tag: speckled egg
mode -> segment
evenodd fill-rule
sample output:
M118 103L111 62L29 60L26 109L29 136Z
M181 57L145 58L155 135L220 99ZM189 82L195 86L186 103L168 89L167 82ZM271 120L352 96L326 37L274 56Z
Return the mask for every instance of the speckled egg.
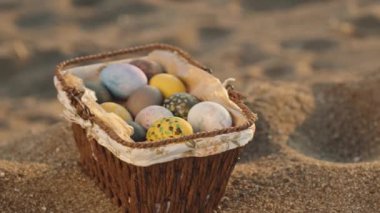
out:
M141 87L133 92L129 97L125 105L129 111L130 112L131 112L133 116L135 116L143 109L149 106L154 105L161 105L163 100L163 98L161 92L156 88L148 85L144 85L146 86Z
M163 106L168 109L172 112L174 116L180 117L187 120L187 116L189 111L195 104L199 103L199 100L194 96L190 94L186 93L177 93L164 100Z
M192 126L195 132L204 131L210 131L217 130L230 127L232 126L232 118L229 112L221 105L215 102L205 101L206 102L201 102L193 106L190 110L188 114L187 120Z
M84 83L85 87L86 87L91 90L94 91L97 98L97 102L99 103L108 102L112 100L112 97L109 92L103 84L99 81L85 81Z
M154 106L149 106L140 111L135 118L135 121L147 129L156 121L162 118L167 117L172 117L173 115L169 110L161 106L160 106L152 105Z
M167 118L163 118L159 120L158 120L148 129L147 134L146 136L148 141L154 141L172 138L176 138L179 137L193 134L193 130L191 125L185 120L181 118L177 117L171 117Z
M147 140L146 139L146 132L145 128L142 127L142 126L135 122L128 120L130 121L127 121L128 124L133 127L134 131L133 135L131 137L135 142L139 142Z
M132 120L132 117L128 111L122 106L118 104L111 102L104 102L106 103L102 103L101 106L105 111L109 112L114 113L120 117L125 121Z
M163 73L164 71L163 67L159 64L157 62L146 59L142 59L142 58L140 59L136 59L131 61L130 64L131 64L138 67L139 68L144 72L148 79L149 79L153 76L160 73Z
M184 84L180 79L173 75L165 73L161 73L163 74L158 74L152 77L149 82L150 85L158 88L164 96L166 98L167 98L176 93L182 92L186 92L186 88Z
M147 85L147 78L143 72L137 67L129 64L110 64L103 69L100 74L100 79L101 81L111 93L115 97L121 99L125 99L135 90L142 86Z

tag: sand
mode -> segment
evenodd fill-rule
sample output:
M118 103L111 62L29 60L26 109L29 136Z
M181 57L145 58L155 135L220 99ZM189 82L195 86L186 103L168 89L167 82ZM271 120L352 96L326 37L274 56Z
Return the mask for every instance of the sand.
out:
M247 103L259 116L256 135L253 141L247 145L233 173L220 206L221 212L377 212L380 207L380 109L380 97L378 93L380 86L380 5L376 0L354 1L297 1L263 1L175 1L95 1L75 0L49 1L45 0L17 1L0 1L0 153L0 212L119 212L91 179L83 174L78 163L78 155L68 123L59 116L62 109L55 97L56 93L52 81L54 66L60 61L74 56L152 42L164 42L182 47L213 69L215 75L220 78L234 77L237 81L235 85L247 98Z

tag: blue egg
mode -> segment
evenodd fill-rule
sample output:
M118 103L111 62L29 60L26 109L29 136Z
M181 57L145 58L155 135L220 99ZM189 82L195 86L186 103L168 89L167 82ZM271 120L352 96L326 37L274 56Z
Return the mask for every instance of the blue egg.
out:
M147 140L146 139L146 132L145 128L138 124L138 123L131 121L127 121L128 124L133 127L134 131L134 133L131 137L135 142L139 142Z
M85 81L84 84L87 88L94 91L97 98L97 101L98 103L109 102L113 99L112 98L110 94L103 84L102 85L100 81Z
M111 93L115 97L119 99L126 99L132 92L141 87L147 84L147 78L143 71L142 71L137 67L133 65L127 64L110 64L103 69L100 74L100 79L102 83Z

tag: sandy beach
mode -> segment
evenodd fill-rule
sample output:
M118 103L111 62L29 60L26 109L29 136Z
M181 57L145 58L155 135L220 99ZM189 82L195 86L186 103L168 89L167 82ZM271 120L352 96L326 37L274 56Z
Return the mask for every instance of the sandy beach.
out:
M57 100L53 80L55 65L63 60L77 56L154 42L161 42L176 45L190 52L194 57L213 70L214 75L222 80L231 77L236 79L235 87L247 97L246 102L253 111L258 114L257 129L254 140L247 145L232 175L219 208L223 212L378 212L380 207L380 95L380 3L375 0L339 0L227 1L150 1L65 0L59 1L36 0L22 1L2 0L0 6L0 212L119 212L94 182L83 173L78 163L79 158L69 125L61 116L62 108Z

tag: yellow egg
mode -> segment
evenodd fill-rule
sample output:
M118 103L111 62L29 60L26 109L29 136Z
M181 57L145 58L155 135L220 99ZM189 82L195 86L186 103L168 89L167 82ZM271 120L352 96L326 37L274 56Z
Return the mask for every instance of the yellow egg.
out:
M179 117L166 117L168 118L163 118L157 121L148 129L147 134L146 136L148 141L154 141L172 138L176 138L179 137L193 134L193 130L191 125L185 120Z
M122 106L118 104L111 102L104 102L106 103L102 103L101 106L105 111L109 112L114 113L120 117L125 121L132 120L132 117L128 111Z
M182 92L186 92L186 88L183 82L175 76L170 74L164 73L155 75L150 79L149 84L159 89L160 91L164 96L166 98L176 93Z

